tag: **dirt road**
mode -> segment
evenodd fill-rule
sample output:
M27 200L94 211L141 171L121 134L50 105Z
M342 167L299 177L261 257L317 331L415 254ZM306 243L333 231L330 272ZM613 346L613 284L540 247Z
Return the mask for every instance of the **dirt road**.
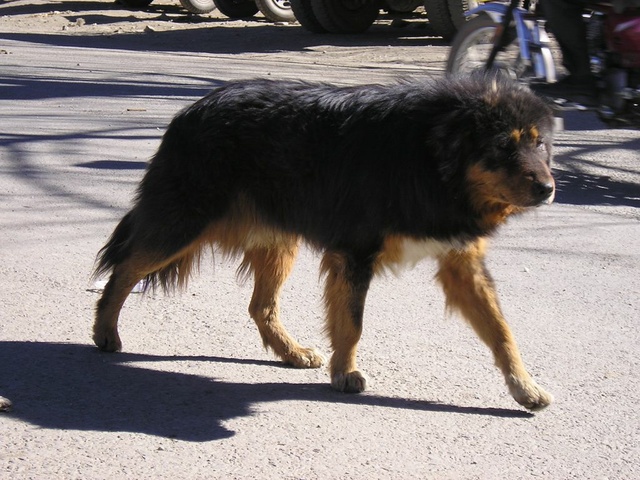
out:
M512 401L488 353L463 322L445 315L442 294L433 283L434 266L427 261L400 277L374 281L368 300L359 361L373 383L365 395L341 395L329 389L327 371L284 368L263 350L247 310L251 285L237 285L234 264L217 259L207 264L185 293L176 297L131 295L120 322L124 353L100 354L90 341L93 307L99 295L89 278L96 253L128 206L136 185L171 116L215 85L231 79L257 76L321 79L341 83L386 82L403 75L441 75L448 48L420 18L399 29L383 18L364 36L311 35L295 25L275 25L263 20L229 21L216 14L190 18L172 2L156 0L146 12L130 12L105 1L11 1L0 4L0 394L13 402L13 410L0 413L0 479L251 479L505 479L627 479L640 477L639 361L640 273L640 135L636 130L609 130L590 114L569 115L556 141L556 167L559 189L556 204L510 223L494 241L489 261L505 310L533 376L557 398L548 410L532 416ZM290 332L304 344L329 352L323 329L317 255L305 249L283 294L283 315Z

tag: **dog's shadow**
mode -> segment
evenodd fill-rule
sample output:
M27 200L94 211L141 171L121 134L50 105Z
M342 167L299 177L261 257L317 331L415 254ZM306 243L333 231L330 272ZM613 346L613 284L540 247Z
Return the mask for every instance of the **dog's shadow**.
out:
M215 357L196 357L154 356L125 353L105 355L89 345L27 342L0 342L0 393L13 401L14 407L10 415L40 427L65 430L118 431L141 433L196 442L228 438L235 433L223 426L223 421L253 414L253 405L265 402L293 400L359 404L435 412L446 412L506 417L529 418L532 414L519 410L464 407L424 401L408 400L371 395L348 395L335 392L326 384L258 383L237 383L218 381L212 378L157 369L155 363L179 361L196 361L241 363L270 368L279 368L280 363L273 361L238 360ZM153 369L135 365L140 362L154 363Z

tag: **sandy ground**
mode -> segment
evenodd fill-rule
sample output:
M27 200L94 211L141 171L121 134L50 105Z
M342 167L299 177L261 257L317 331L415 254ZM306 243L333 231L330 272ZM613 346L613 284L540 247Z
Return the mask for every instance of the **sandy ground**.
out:
M275 25L258 17L251 21L229 21L216 14L191 17L170 1L156 1L144 12L128 11L107 1L14 1L0 3L0 384L0 394L13 402L13 409L0 413L0 479L101 479L105 478L194 479L502 479L628 479L640 477L639 360L640 270L640 133L630 129L609 129L590 114L568 114L556 140L556 171L559 189L556 204L510 223L494 241L488 262L529 370L557 399L550 408L533 416L512 401L486 350L463 322L445 315L442 294L432 282L434 266L427 261L402 276L376 279L369 295L359 362L372 380L371 390L361 395L341 395L329 389L327 370L296 370L283 367L264 351L246 310L252 289L235 281L235 264L212 258L183 295L132 295L122 312L123 353L100 354L90 340L93 309L99 294L90 279L94 256L130 204L131 195L171 116L215 85L230 79L263 76L330 80L338 83L387 82L399 76L441 75L448 48L420 17L397 29L386 17L361 36L311 35L295 25ZM283 295L283 314L288 328L302 343L329 352L322 330L321 288L316 255L304 249Z

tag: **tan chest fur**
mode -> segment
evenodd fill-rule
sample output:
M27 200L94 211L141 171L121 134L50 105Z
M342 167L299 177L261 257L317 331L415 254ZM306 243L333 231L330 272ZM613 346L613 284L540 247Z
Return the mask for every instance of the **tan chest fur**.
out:
M376 272L383 270L388 270L397 275L402 271L408 269L413 268L417 263L426 258L436 258L444 256L452 250L460 250L465 248L466 243L459 240L454 240L416 239L400 236L390 236L385 239L383 250L378 257L376 264Z

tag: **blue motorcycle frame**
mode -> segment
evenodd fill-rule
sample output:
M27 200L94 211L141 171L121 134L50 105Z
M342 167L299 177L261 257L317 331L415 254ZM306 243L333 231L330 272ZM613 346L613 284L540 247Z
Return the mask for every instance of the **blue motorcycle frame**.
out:
M532 69L533 77L544 80L550 84L557 80L556 71L550 47L550 40L544 26L545 22L543 18L517 6L518 0L512 0L508 4L491 2L482 4L466 13L467 18L478 15L487 15L496 23L496 33L493 40L493 49L485 65L485 69L491 69L498 53L504 48L509 28L514 25L519 43L519 54L522 61Z

